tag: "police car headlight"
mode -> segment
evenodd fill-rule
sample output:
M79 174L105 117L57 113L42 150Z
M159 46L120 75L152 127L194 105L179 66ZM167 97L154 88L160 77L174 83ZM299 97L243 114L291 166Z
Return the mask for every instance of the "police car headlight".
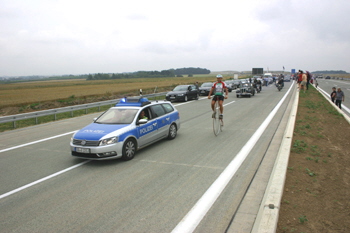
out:
M178 94L178 96L184 96L186 94Z
M103 146L113 144L118 142L118 137L113 137L105 139L104 139L100 141L99 146Z

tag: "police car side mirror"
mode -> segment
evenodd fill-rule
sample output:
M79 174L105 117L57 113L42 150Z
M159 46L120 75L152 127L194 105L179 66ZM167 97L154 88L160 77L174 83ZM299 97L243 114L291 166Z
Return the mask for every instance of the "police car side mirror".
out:
M148 122L148 120L146 119L140 119L138 122L138 124L144 124Z
M97 120L97 116L96 118L93 118L93 122L95 122Z

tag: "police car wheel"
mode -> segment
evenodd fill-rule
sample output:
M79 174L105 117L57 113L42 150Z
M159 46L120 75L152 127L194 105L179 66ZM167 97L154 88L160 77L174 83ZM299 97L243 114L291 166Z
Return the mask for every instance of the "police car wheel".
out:
M177 132L177 128L175 124L171 124L173 125L170 125L168 137L169 140L171 140L175 138L176 138Z
M186 103L188 101L188 97L189 96L185 95L184 100Z
M129 160L133 159L135 155L136 151L136 144L134 140L130 139L129 139L124 143L123 148L122 155L122 159L126 161Z

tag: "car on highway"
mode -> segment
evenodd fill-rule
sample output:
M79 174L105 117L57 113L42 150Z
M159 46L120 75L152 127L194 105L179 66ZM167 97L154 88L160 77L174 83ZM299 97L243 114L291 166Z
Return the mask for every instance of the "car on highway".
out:
M195 85L178 85L171 91L166 94L166 100L171 101L183 101L187 102L189 100L194 99L198 100L199 98L199 91Z
M236 94L237 98L245 96L250 97L255 95L255 89L252 84L253 83L245 82L244 84L243 82L240 88L236 90Z
M202 84L199 88L199 94L202 95L206 95L206 96L208 95L213 84L212 82L206 82Z
M284 78L284 82L290 82L291 80L291 76L290 75L286 75Z
M239 88L241 84L241 80L237 79L234 79L233 82L236 88L235 89Z
M170 101L160 101L150 102L147 98L139 97L135 98L127 97L122 99L113 107L103 113L90 124L74 133L71 139L70 146L72 156L83 159L100 160L115 159L120 158L123 160L129 160L133 159L137 151L162 139L167 138L171 140L175 138L180 127L180 120L179 113Z
M249 80L245 79L241 79L240 82L241 80L240 87L247 83L249 83Z
M228 92L232 92L232 90L236 89L236 86L234 82L232 81L234 80L225 80L224 82L226 83L228 90Z

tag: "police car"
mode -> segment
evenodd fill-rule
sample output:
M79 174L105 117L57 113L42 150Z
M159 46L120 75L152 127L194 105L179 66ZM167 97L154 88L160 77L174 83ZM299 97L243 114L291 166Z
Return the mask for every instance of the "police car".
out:
M173 139L177 136L177 131L180 127L180 120L179 113L171 103L167 101L157 101L151 102L145 97L131 98L127 97L120 100L117 104L106 111L97 118L90 124L77 132L72 136L70 144L71 152L72 156L85 159L100 160L113 159L120 158L124 160L130 160L134 158L136 151L165 138Z

